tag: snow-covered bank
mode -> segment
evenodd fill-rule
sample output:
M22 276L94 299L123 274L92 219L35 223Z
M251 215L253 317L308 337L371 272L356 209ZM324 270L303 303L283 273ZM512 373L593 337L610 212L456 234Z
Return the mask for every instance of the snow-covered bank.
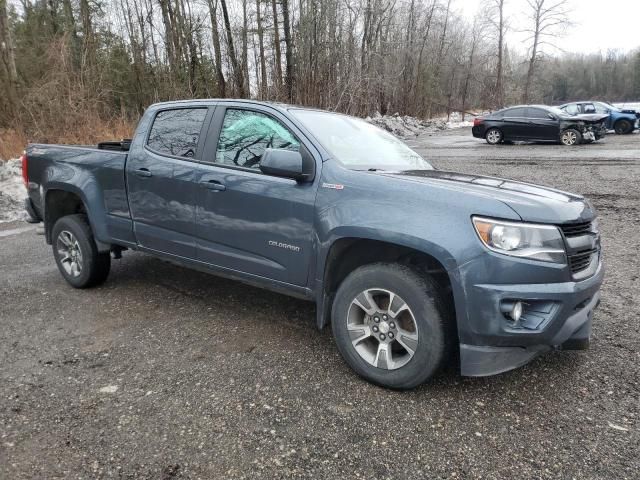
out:
M615 106L624 109L634 109L632 110L640 111L640 102L621 102L617 103L614 103Z
M407 138L416 136L426 133L433 133L442 130L472 126L472 121L473 117L468 115L464 117L471 120L462 121L462 115L458 112L453 112L450 116L448 122L446 117L435 118L427 120L423 120L409 116L402 116L397 113L390 115L382 115L378 112L372 117L367 117L365 120L387 131L400 138Z
M24 209L23 203L27 193L22 180L22 173L21 164L19 159L13 159L5 162L0 160L0 222L6 222L26 219L27 215Z

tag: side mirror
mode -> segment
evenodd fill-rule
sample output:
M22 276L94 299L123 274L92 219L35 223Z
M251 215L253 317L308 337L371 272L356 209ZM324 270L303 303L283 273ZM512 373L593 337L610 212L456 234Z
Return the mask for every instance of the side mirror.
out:
M548 113L548 117L553 120L557 120L557 117L554 115L550 113Z
M260 163L260 169L264 174L300 180L304 180L306 176L303 171L303 162L301 154L299 152L282 149L275 149L267 148L262 156Z

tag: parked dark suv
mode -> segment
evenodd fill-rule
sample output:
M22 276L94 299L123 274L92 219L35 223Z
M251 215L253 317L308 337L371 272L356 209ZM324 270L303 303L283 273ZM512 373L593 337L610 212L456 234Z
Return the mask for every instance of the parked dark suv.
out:
M493 145L505 142L520 141L560 142L565 145L575 145L585 142L594 142L607 134L604 122L606 115L596 115L576 117L572 117L558 108L540 105L523 105L508 108L494 112L486 116L475 119L472 129L473 136L477 138L484 138L488 143Z

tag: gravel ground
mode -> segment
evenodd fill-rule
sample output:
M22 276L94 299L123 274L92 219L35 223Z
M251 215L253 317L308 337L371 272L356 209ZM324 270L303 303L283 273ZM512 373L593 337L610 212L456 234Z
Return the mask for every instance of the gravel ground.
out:
M572 148L520 145L492 147L471 138L468 130L455 130L417 138L413 142L438 168L495 175L544 184L587 194L600 212L607 274L600 308L596 311L592 347L588 352L552 352L517 370L494 377L474 379L447 372L414 391L400 393L377 388L358 379L340 359L328 329L318 333L313 326L314 308L311 304L167 264L147 256L127 252L103 287L79 292L65 285L56 269L49 248L33 226L13 222L0 227L0 478L359 478L459 478L640 479L639 297L640 199L640 135L610 136L602 143Z

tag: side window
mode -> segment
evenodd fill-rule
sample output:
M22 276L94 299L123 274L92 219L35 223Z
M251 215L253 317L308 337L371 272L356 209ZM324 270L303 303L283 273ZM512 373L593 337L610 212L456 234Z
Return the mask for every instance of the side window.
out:
M158 153L189 158L195 155L200 134L207 112L207 108L186 108L161 111L157 114L151 128L149 138L147 143L148 147Z
M580 112L577 104L570 104L566 106L563 109L567 114L572 115L578 115Z
M589 103L583 105L584 113L587 114L591 114L596 113L596 110L593 104Z
M538 108L528 108L528 112L527 114L529 118L540 119L550 119L549 114L550 113L546 111Z
M599 103L595 103L594 105L595 107L596 113L602 114L606 114L609 113L609 109L604 105Z
M515 117L525 117L525 108L517 107L508 110L504 112L504 117L512 118Z
M227 109L225 115L218 143L215 163L258 169L264 151L268 148L275 148L299 151L300 143L292 133L278 121L267 115L258 112L246 110Z

